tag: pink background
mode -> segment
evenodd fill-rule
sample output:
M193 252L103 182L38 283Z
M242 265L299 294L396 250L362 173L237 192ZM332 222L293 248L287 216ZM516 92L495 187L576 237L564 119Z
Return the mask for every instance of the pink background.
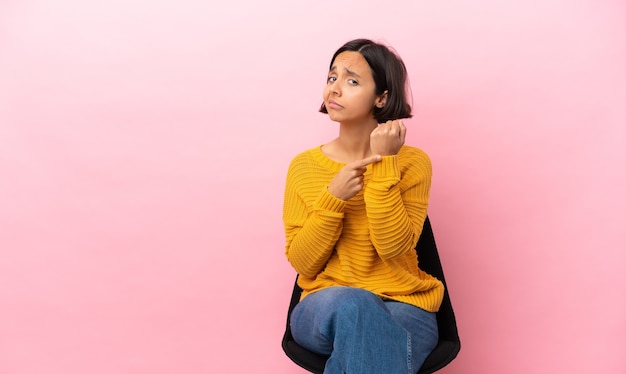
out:
M626 261L625 250L626 165L626 3L606 0L482 1L300 1L242 2L115 0L100 3L77 0L2 0L0 12L0 374L81 373L304 373L283 355L280 345L294 272L285 259L281 207L286 168L294 154L332 139L338 127L318 111L328 62L335 49L350 38L367 37L390 43L405 58L412 84L415 114L409 123L408 143L426 150L433 160L434 174L430 214L458 320L463 346L459 357L440 373L626 373Z

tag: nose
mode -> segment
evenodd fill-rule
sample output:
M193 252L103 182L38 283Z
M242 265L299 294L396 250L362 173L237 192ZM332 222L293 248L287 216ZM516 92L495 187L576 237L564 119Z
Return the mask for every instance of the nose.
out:
M341 88L339 82L335 81L330 83L329 88L330 92L335 95L340 96L341 94Z

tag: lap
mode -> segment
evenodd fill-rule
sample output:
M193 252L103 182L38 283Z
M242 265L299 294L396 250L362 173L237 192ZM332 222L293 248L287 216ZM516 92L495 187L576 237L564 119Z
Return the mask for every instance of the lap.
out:
M436 314L424 310L412 305L395 301L384 301L377 295L364 289L342 286L334 286L312 293L299 302L294 309L292 315L292 325L300 321L312 326L311 321L315 320L319 321L328 318L347 305L356 305L356 309L363 310L374 310L379 313L387 314L390 319L394 320L412 335L419 334L434 335L436 341L437 329Z
M291 315L291 329L295 340L304 347L319 354L332 355L336 339L352 339L346 336L355 336L355 341L376 345L380 350L397 344L406 348L406 339L409 338L414 364L419 366L436 345L438 339L436 315L409 304L393 301L384 301L378 296L366 290L350 287L337 286L324 289L311 294L297 304Z

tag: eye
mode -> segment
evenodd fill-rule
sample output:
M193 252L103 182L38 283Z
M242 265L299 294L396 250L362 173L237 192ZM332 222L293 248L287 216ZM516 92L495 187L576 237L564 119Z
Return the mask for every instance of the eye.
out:
M327 83L335 82L337 79L337 78L333 76L329 76L327 79Z
M348 81L350 85L355 85L355 86L359 84L356 80L352 79L349 79Z

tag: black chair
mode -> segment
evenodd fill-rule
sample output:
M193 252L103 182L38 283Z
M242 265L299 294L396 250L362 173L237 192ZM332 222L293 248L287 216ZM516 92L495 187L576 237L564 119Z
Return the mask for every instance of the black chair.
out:
M447 285L442 304L437 314L439 337L438 344L425 361L418 374L429 374L441 369L452 361L457 355L460 350L460 342L455 317L448 292ZM322 374L328 357L317 354L307 350L296 343L292 336L290 326L290 314L299 301L302 290L297 284L297 276L288 311L286 329L282 341L282 347L287 356L296 364L313 373ZM424 223L422 233L416 246L420 269L436 277L446 285L444 275L428 216Z

